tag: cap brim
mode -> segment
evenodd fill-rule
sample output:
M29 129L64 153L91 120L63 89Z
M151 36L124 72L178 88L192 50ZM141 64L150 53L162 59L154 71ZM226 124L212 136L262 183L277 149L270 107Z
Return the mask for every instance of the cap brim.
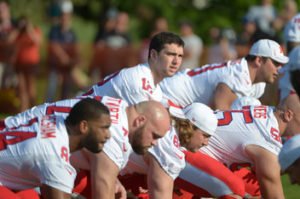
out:
M171 106L170 105L169 110L170 114L175 117L183 119L187 119L185 116L184 111L183 113L183 109L177 107Z
M274 60L279 63L284 64L288 63L289 59L288 57L284 56L279 56L281 57L271 58Z

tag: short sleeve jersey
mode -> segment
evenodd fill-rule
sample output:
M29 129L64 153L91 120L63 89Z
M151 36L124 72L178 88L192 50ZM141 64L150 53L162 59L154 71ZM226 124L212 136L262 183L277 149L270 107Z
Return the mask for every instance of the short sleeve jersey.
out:
M154 84L154 81L152 73L148 64L140 64L134 67L122 69L122 70L111 75L106 77L103 81L96 84L86 93L83 95L102 96L104 95L112 97L124 99L128 104L135 104L144 101L152 100L161 101L162 97L162 93L160 87Z
M170 131L169 130L165 136L158 140L157 145L151 147L148 151L157 161L165 172L174 179L177 178L180 172L185 166L185 156L181 149L179 139L176 132L175 128L172 127ZM122 172L122 174L135 172L142 173L147 173L147 166L142 156L132 153L130 156L129 161L125 168Z
M76 170L69 164L69 140L63 117L51 115L32 119L23 124L18 127L9 129L7 128L0 132L1 137L0 156L0 184L14 190L22 190L37 187L45 184L67 193L71 193L76 175Z
M171 100L175 104L183 107L194 102L200 102L209 105L212 100L214 91L219 83L223 83L227 85L238 97L247 96L256 97L262 95L263 91L256 91L256 89L264 89L264 83L254 87L250 78L247 61L244 58L239 60L233 61L229 61L225 63L217 64L206 65L202 67L195 69L191 70L187 69L183 71L178 73L172 77L166 78L159 84L163 93L163 103L165 104L167 100Z
M282 146L280 134L277 120L274 115L272 107L264 106L251 106L249 109L241 110L221 111L216 113L218 120L218 126L215 135L210 138L209 145L202 148L200 150L214 158L224 163L229 166L235 163L247 163L254 164L244 151L247 145L256 145L266 149L277 156Z
M82 96L77 98L58 101L53 103L46 103L28 110L15 116L6 118L5 121L5 125L8 127L13 127L17 126L26 120L26 118L32 118L45 115L52 114L63 116L65 119L72 108L77 102L86 97L90 97L100 101L109 108L112 122L110 129L111 133L111 137L105 144L103 150L118 166L120 169L124 167L128 160L129 155L132 151L132 149L128 139L128 121L126 111L128 104L123 100L106 96Z

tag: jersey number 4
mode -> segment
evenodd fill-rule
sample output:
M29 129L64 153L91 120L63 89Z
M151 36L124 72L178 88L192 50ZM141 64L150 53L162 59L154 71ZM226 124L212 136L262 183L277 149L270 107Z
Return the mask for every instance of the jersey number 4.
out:
M37 133L35 132L31 132L15 131L12 131L8 132L4 132L0 134L0 150L5 150L7 147L7 145L11 145L16 144L18 143L26 140L37 136Z

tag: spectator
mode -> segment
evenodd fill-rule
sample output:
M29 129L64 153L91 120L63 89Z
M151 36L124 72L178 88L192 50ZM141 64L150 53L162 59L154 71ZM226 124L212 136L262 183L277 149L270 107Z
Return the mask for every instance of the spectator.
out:
M159 33L162 32L166 32L169 30L168 26L168 22L166 18L164 17L159 17L155 19L154 25L152 30L148 38L143 39L142 43L141 41L141 45L139 54L140 52L139 58L142 63L147 62L148 58L149 51L149 46L151 39L154 35Z
M200 63L200 59L202 54L203 48L203 44L202 40L199 36L194 33L192 23L188 21L184 21L180 23L180 30L181 36L184 42L185 42L184 55L183 61L180 69L184 69L188 68L192 69L198 67Z
M11 17L9 4L5 1L0 1L0 88L5 88L10 87L14 84L12 76L13 76L13 71L11 65L13 50L13 46L11 42L9 41L9 37L11 33L14 28Z
M245 16L242 21L242 32L239 34L238 35L236 43L237 55L238 59L239 58L246 56L248 53L252 44L251 45L253 35L256 31L257 28L256 25L255 21L254 21L249 18Z
M132 45L131 37L128 31L129 29L129 17L128 13L124 12L120 12L116 14L114 13L109 13L108 20L106 21L105 30L101 34L97 36L96 42L94 46L94 52L90 66L90 74L98 70L100 71L100 79L117 71L121 70L121 69L130 65L136 64L137 61L135 53L135 50Z
M231 29L224 29L222 30L218 28L214 27L210 30L210 34L213 41L213 44L209 47L208 52L208 63L219 63L237 58L237 53L235 49L235 45L234 45L236 38L235 32Z
M61 12L59 24L52 26L49 33L48 56L49 78L48 82L47 97L47 102L55 100L57 85L61 77L61 92L59 96L59 99L67 98L72 96L72 86L73 80L72 73L74 69L79 63L79 49L77 41L77 37L71 26L72 10L71 4L67 1L61 5Z
M247 17L251 18L258 23L257 24L258 29L270 36L274 36L275 33L273 27L272 29L272 24L276 17L276 11L273 5L272 6L273 0L261 0L261 4L259 5L257 5L251 6L247 14Z
M18 89L17 95L18 94L21 101L20 111L23 111L36 104L36 74L38 65L40 61L40 51L39 53L42 38L42 34L39 27L34 27L28 17L24 16L19 19L16 30L11 34L11 39L14 40L15 49L14 56L14 65L18 80L17 91Z
M294 1L296 0L285 0L284 3L283 8L280 12L278 16L276 18L273 23L273 27L277 33L278 32L281 33L283 28L284 28L289 21L297 14L298 8L297 3Z

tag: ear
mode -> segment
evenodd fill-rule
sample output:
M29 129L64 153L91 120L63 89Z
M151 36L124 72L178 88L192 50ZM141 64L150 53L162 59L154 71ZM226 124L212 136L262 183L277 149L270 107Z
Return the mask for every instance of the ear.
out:
M136 127L138 127L144 125L146 123L147 119L144 115L139 115L139 116L135 118L133 125Z
M87 134L89 129L88 124L89 123L85 120L82 120L82 122L81 120L79 124L80 134Z
M255 58L255 66L258 68L260 68L263 63L263 58L258 56Z
M150 59L156 60L155 59L157 58L158 54L156 50L152 49L151 48L150 55Z
M293 118L294 114L289 108L288 110L284 112L284 122L290 122Z

